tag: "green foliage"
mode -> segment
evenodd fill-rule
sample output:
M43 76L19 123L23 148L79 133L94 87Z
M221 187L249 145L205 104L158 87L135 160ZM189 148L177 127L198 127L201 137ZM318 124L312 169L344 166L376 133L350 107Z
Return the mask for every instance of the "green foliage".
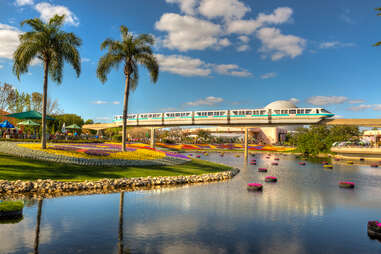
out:
M58 115L52 115L53 118L57 120L56 121L52 121L51 126L51 127L54 131L61 131L62 129L63 124L65 123L66 126L73 125L71 124L76 124L81 127L84 123L84 121L81 116L74 114L62 114Z
M358 127L352 126L330 126L330 127L322 125L314 125L307 128L302 128L298 129L296 133L288 137L290 144L296 146L298 152L315 156L322 152L326 153L330 152L333 142L350 141L358 140L360 133Z
M381 16L381 8L375 8L376 12L377 11L379 12L375 15L380 16ZM375 46L380 46L381 45L381 41L378 42L372 45Z
M198 141L204 143L210 143L211 139L212 139L212 135L211 135L210 131L201 129L200 128L197 132Z
M86 120L84 124L94 124L94 121L91 119L87 119L89 120Z
M18 211L23 209L24 205L25 204L21 201L2 201L4 202L0 202L0 212L5 212Z

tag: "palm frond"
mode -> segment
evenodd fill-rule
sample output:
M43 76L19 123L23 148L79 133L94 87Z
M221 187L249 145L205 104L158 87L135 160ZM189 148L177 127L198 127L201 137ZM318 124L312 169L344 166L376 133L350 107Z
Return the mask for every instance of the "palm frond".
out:
M111 70L113 68L118 68L123 58L121 55L116 55L109 53L108 53L102 57L101 58L98 63L97 72L97 76L103 84L104 83L107 81L107 75Z

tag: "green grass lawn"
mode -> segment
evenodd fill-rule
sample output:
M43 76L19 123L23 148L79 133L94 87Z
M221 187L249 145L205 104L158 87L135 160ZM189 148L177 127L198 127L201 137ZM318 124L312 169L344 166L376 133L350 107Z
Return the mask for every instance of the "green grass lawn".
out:
M0 212L4 212L17 211L22 210L24 206L24 203L21 201L2 201L4 202L0 202Z
M94 180L104 178L120 178L125 177L129 178L134 177L159 176L166 176L189 175L197 174L212 173L231 169L230 167L223 165L196 159L182 165L168 166L156 166L134 167L97 167L85 166L57 163L27 159L23 159L13 156L0 153L0 179L11 180L26 180L47 179L60 180L75 181Z

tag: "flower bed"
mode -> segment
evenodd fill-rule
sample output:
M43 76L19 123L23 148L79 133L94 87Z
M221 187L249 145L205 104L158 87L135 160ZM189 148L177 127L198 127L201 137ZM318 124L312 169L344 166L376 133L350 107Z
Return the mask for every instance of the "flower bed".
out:
M166 157L189 159L187 156L173 152L162 151L153 149L143 144L128 144L127 147L126 152L121 152L121 145L112 143L107 143L103 144L48 144L47 149L42 150L40 144L18 144L22 147L45 152L52 154L78 158L95 159L111 159L134 160L153 160L160 159Z
M157 146L162 147L169 148L167 149L188 150L198 150L217 149L222 150L220 149L229 150L239 150L245 148L240 144L173 144L157 143ZM256 151L267 151L282 152L286 152L294 150L294 148L289 148L273 146L253 145L248 145L248 149L251 150Z
M247 186L247 190L250 191L262 191L263 189L263 185L258 183L249 183Z

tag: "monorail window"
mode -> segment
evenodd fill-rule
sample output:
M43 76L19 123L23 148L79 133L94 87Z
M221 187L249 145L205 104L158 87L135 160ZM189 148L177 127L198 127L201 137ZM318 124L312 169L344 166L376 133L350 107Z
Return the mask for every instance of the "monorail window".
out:
M260 115L265 115L266 111L265 110L261 110L260 113Z
M259 115L259 111L257 110L255 110L254 113L254 115Z
M280 114L280 110L274 110L275 114Z
M297 114L304 114L304 109L298 109L297 112Z
M288 114L288 110L281 110L281 114Z
M289 109L290 114L296 114L296 110L294 109L290 110Z
M316 109L316 113L320 114L319 113L319 109Z
M246 115L251 115L252 113L252 111L246 111Z
M306 109L305 112L307 114L311 113L312 110L310 109Z
M324 109L321 109L321 112L324 113L330 113L330 112Z

